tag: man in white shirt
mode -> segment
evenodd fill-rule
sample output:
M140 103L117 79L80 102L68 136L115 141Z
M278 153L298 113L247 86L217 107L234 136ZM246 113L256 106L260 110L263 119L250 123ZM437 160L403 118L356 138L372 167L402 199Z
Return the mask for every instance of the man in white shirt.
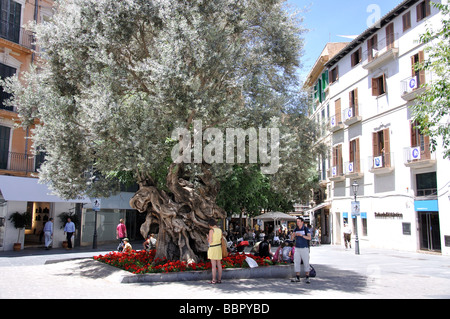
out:
M344 236L345 248L348 248L348 244L351 249L351 237L352 231L348 224L346 222L344 225Z
M52 243L53 229L53 218L50 218L45 224L43 231L44 231L45 241L45 248L47 251L50 247Z
M67 218L67 223L65 224L64 231L66 233L68 245L68 249L72 249L72 237L75 233L75 225L71 220L70 218Z

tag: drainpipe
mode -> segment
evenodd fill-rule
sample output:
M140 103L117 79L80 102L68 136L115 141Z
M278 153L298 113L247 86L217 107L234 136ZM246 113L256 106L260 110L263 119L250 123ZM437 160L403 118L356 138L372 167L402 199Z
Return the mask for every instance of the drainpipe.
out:
M34 18L34 20L37 24L38 10L38 4L39 0L35 0ZM35 53L36 45L34 44L35 38L32 45L32 53L31 60L31 64L33 64L35 57ZM34 39L34 34L33 37Z

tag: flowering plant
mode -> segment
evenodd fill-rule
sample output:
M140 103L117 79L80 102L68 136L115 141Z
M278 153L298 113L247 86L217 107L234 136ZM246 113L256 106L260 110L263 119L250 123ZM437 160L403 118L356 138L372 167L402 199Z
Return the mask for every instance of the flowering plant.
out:
M211 262L207 261L206 262L190 263L182 261L171 261L164 258L155 258L156 250L147 251L143 250L137 251L133 250L130 252L111 252L105 255L94 256L93 259L110 265L136 274L153 273L164 273L184 271L206 270L211 268ZM270 258L264 258L252 255L253 254L242 254L236 253L222 259L222 268L247 268L249 267L246 261L245 262L246 257L250 257L256 261L259 266L266 266L275 264L273 263Z

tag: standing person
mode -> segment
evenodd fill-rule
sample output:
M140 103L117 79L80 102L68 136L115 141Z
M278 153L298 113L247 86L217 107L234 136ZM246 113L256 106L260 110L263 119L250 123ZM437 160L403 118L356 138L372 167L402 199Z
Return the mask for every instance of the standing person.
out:
M53 218L50 218L45 224L43 231L44 232L45 240L45 249L48 250L52 244L53 230Z
M119 243L118 250L121 251L122 251L123 247L123 239L127 237L127 232L126 227L124 223L124 219L120 219L119 222L119 223L116 228L116 238L119 239Z
M350 227L349 227L347 223L345 223L344 226L344 238L345 248L348 248L348 244L349 245L351 249L351 237L352 231Z
M71 220L71 218L67 218L67 223L65 224L64 231L65 232L68 244L68 248L66 249L72 249L72 236L74 235L75 231L75 225Z
M222 231L217 225L216 221L214 219L210 219L208 223L210 230L208 234L208 240L209 246L208 253L208 257L211 261L212 269L212 277L211 284L221 283L222 271L221 258L222 260L222 250L221 246L222 240ZM218 280L216 282L216 272L218 272L218 277L217 275Z
M295 240L294 266L296 274L296 278L292 279L291 282L300 282L300 273L301 261L303 261L305 271L306 279L306 283L310 284L309 273L310 268L309 263L309 242L311 239L311 235L308 229L304 224L303 218L299 217L296 222L297 222L297 226L291 235L291 240Z

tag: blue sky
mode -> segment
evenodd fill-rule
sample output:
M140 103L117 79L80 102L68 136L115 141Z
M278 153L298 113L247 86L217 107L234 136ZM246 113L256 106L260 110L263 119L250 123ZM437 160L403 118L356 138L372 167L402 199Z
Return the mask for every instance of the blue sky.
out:
M379 14L383 16L394 8L404 0L287 0L288 4L298 9L309 8L307 11L301 14L304 18L303 26L310 30L305 36L304 56L302 60L304 67L300 72L302 81L306 76L325 46L327 42L340 42L351 41L351 39L340 37L337 35L358 35L368 28L367 20L374 22L374 17Z

